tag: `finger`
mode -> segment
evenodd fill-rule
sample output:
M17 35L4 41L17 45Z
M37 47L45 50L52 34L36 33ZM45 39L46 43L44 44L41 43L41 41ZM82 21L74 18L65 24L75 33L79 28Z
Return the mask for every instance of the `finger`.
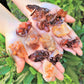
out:
M65 71L65 70L61 63L59 62L57 62L56 65L55 65L58 70L62 73L66 72Z
M76 55L75 51L70 48L68 48L63 46L59 46L66 51L68 51L75 55ZM56 37L54 38L57 43L59 44L64 40L62 38L58 38Z
M15 61L17 69L17 73L23 72L21 71L23 70L25 65L25 61L24 58L20 58L20 57L13 55L15 56L12 56ZM14 35L13 36L13 32L12 34L7 34L6 37L6 50L10 52L11 55L12 53L12 52L10 48L8 47L19 39ZM10 36L11 36L11 37L10 38Z
M76 55L76 53L73 49L72 51L72 48L63 47L63 49L67 51L73 53L71 54Z
M82 49L81 51L80 47L76 47L78 48L73 48L74 51L80 56L84 55L83 54Z
M41 62L34 62L27 58L25 59L27 63L33 67L42 74L43 74L43 66ZM57 69L56 70L56 78L60 79L58 80L63 80L64 78L64 77L61 72ZM51 80L54 81L56 79L54 78ZM62 70L64 71L63 68Z
M76 55L76 53L81 56L83 54L81 48L80 50L80 45L76 45L78 46L75 48L71 47L73 48L69 48L65 46L63 46L63 49L72 53L75 55ZM71 40L69 39L73 40L77 38L78 37L73 31L72 29L69 34L61 38L65 39L63 40L69 40L67 39ZM79 39L79 41L80 41L80 40Z
M78 37L76 33L72 30L71 31L71 32L67 35L73 39L76 39L74 38ZM82 43L80 39L79 38L80 44L79 42L79 47L82 48Z
M82 48L83 46L81 40L80 41L79 47Z
M65 46L61 46L64 50L68 51L75 55L76 55L76 52L71 48L69 48ZM73 39L67 35L65 36L63 36L61 42L60 43L64 40Z
M51 81L55 81L56 78L54 76Z
M60 80L63 80L64 78L63 74L55 67L52 63L45 59L43 62L43 74L44 72L43 77L46 81L50 81L54 78L52 77L55 77Z
M23 71L25 64L25 60L22 58L17 57L19 56L13 56L14 61L15 59L17 69L17 73L19 73Z
M55 77L60 80L63 80L64 78L63 74L58 70L57 69Z
M42 74L43 74L43 70L42 63L41 62L37 62L31 61L32 60L28 59L28 55L25 59L26 63L27 63L33 67Z
M74 47L70 48L72 53L74 54L76 53L81 56L82 54L82 50L80 48L80 44L79 46L80 42L81 42L79 38L79 42L80 41L79 43L76 48L72 48ZM62 38L66 40L69 39L73 40L79 37L74 33L72 29L71 28L70 34L63 37ZM65 48L67 47L65 46L64 46ZM74 52L75 50L75 53Z
M65 20L65 22L70 23L74 23L75 21L75 20L72 16L68 15L66 15Z
M71 48L69 48L65 46L63 46L63 49L70 52L75 55L76 55L76 52ZM72 39L67 35L61 38L65 39L64 40Z

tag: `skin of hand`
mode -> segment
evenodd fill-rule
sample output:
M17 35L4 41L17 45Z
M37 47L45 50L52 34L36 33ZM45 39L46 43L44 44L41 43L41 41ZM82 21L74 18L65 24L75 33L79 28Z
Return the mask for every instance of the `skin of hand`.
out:
M46 6L46 2L41 2L38 0L21 0L23 1L19 0L12 0L16 5L23 13L26 17L29 17L30 14L29 13L27 9L26 10L26 5L31 4L35 4L39 6L42 4L45 4ZM72 23L76 22L75 21L75 20L72 16L68 15L66 15L65 20L65 22ZM56 5L52 5L55 6L56 9ZM58 5L57 7L59 8ZM51 9L52 9L52 8L51 7Z
M31 21L34 28L37 29L38 32L38 30L35 25L36 25L36 22L33 20L32 19L30 16L31 12L25 7L29 4L30 5L34 4L32 5L37 5L42 7L47 8L51 10L51 13L55 13L61 8L59 6L45 2L41 2L38 0L12 0L16 5L23 13L28 19L29 17L30 22ZM80 43L77 48L69 48L61 46L62 48L63 49L70 52L75 55L78 54L80 56L82 56L83 53L81 49L82 45L82 43L80 39ZM65 36L61 38L55 37L55 39L59 45L62 40L63 42L63 39L67 39L65 40L69 39L73 39L77 37L78 37L72 29L73 28L71 28L68 26L71 30L71 32ZM65 22L69 23L71 23L75 22L75 19L69 15L66 15L65 20ZM66 24L67 23L65 23L65 24Z
M30 0L32 1L28 0L20 0L22 1L18 0L19 1L15 0L12 0L23 13L24 15L30 19L30 16L31 12L30 14L26 8L26 5L30 4L34 4L40 6L40 5L44 5L45 6L42 6L46 8L47 4L46 2L41 3L39 0ZM66 15L65 20L65 22L71 23L75 22L75 19L69 15ZM39 68L34 67L34 66L38 65L37 64L28 59L25 59L28 64L29 64L35 68L37 69ZM61 75L62 76L58 75L57 78L61 80L63 80L63 76ZM67 49L68 50L72 52L73 54L77 54L70 49ZM59 10L59 7L55 5L53 5L54 7L53 8L56 7L54 8L58 7ZM57 67L59 63L61 66L60 62L56 64ZM59 71L61 72L60 70L62 69L59 67ZM42 69L40 70L41 69L37 70L41 72ZM52 8L50 5L50 7L47 8L49 8L53 9ZM53 82L55 79L56 78L53 78ZM81 46L82 48L82 43ZM31 64L32 64L33 65L31 65ZM39 66L40 66L40 65L39 64ZM62 72L62 73L63 73L64 72ZM60 77L62 78L59 78ZM65 49L65 50L66 50L66 49Z
M29 16L27 14L28 9L27 11L26 7L22 7L20 6L24 6L28 4L24 2L26 1L25 0L23 1L17 0L19 1L13 0L17 5L23 12L28 18ZM63 80L62 72L63 73L64 73L64 69L60 62L57 62L56 65L57 70L58 68L59 74L57 76L58 79ZM66 15L65 20L67 22L71 23L75 22L75 19L72 17L68 15ZM30 62L31 63L33 63L32 61L27 59L26 62L29 64L29 60ZM35 0L39 2L37 2L39 5L40 2L37 0ZM17 61L17 57L18 56L13 56L16 57L15 61L16 59ZM56 80L55 79L54 77L52 81ZM21 67L19 67L19 71L20 69L21 71ZM36 2L33 1L35 4ZM27 2L29 1L27 0L26 0ZM31 67L32 65L30 63ZM37 68L33 66L35 68L37 69ZM19 66L19 64L17 65ZM61 77L59 76L61 75ZM19 4L18 5L18 3L19 3ZM23 5L22 4L23 2ZM24 10L23 11L23 9L24 9ZM3 34L4 34L4 33L3 32ZM21 61L20 60L20 62L21 62ZM16 61L16 63L17 63L17 62ZM34 63L34 64L35 64L36 63ZM60 67L59 68L59 66L60 66ZM39 71L40 70L38 70L38 71ZM61 74L60 73L61 71ZM31 1L32 1L32 0L31 0Z
M52 12L56 9L58 9L56 8L60 9L58 6L44 2L41 3L39 0L30 0L32 1L28 0L20 0L22 1L18 0L19 1L15 0L12 0L23 13L26 17L30 19L30 14L32 13L28 13L30 12L26 9L26 5L31 4L33 4L47 8L48 6L49 9L53 9ZM65 49L67 51L68 51L72 52L75 56L76 54L76 53L80 55L81 57L82 54L82 50L81 52L80 48L76 48L78 49L74 48L74 52L72 49L66 48L62 48ZM76 22L75 21L75 19L69 15L66 15L65 20L65 22L70 23ZM71 32L73 36L73 33L74 33L74 37L75 36L77 35L73 32L74 31L72 30ZM26 61L29 65L29 60L26 59ZM80 47L82 47L82 43L80 41ZM64 37L65 38L68 36ZM50 7L49 8L49 6L50 6ZM54 10L54 8L55 8L55 9ZM57 40L58 40L58 39L57 38ZM34 66L33 65L33 67L34 67Z
M8 47L15 39L16 41L16 35L15 37L14 32L19 24L20 24L20 21L15 18L5 7L0 4L0 33L4 35L6 39L6 49L8 53L9 47ZM25 64L25 60L22 58L20 58L16 56L12 56L16 63L17 69L17 73L23 72L22 71L24 68ZM4 26L4 24L5 24L5 25Z
M14 17L6 8L5 10L5 6L4 8L0 3L0 19L1 17L0 21L1 25L0 23L0 33L1 33L5 36L6 40L6 50L8 51L9 49L10 53L11 53L10 49L8 47L10 44L17 40L18 40L16 35L14 34L16 34L15 31L17 27L21 22ZM23 72L22 71L23 69L25 64L25 60L21 58L20 58L17 56L12 56L16 63L17 69L17 73ZM57 62L55 66L56 66L57 70L57 75L56 76L59 80L63 80L64 78L65 77L61 74L63 74L65 70L63 66L62 66L60 62ZM29 61L26 61L30 63L27 63L34 67L38 72L39 70L39 72L43 70L41 70L37 67L39 66L35 66L39 64L38 63L32 62L32 61L28 59L28 56L27 59ZM54 77L52 81L56 80L55 79ZM40 72L42 73L44 72Z
M50 3L42 2L42 3L39 0L12 0L18 7L23 13L28 18L30 19L31 18L30 15L31 13L26 9L26 5L28 5L28 4L34 4L42 7L48 8L53 11L52 12L56 9L57 9L57 8L60 9L58 6L52 4L49 4ZM66 51L69 51L72 52L73 54L76 55L76 53L81 56L82 55L82 52L80 48L82 47L82 43L80 42L80 44L78 48L74 48L73 50L68 48L62 48L65 49ZM67 23L72 23L75 22L75 19L69 15L66 15L66 17L65 17L65 22L67 22ZM42 69L38 69L38 67L35 67L37 65L35 62L33 62L30 60L29 59L25 59L27 63L29 64L35 68L38 69L39 72L41 72ZM61 66L60 62L59 62L56 64L56 67L58 67L57 69L61 72L61 70L63 70L63 72L62 73L65 71L63 69L61 69L61 67L58 66L60 64L60 66ZM60 79L60 80L63 80L63 75L62 74L59 75L58 73L58 76L56 78ZM74 34L75 37L77 36L73 30L69 33L73 35ZM67 38L68 36L66 36L62 38ZM55 80L55 78L53 78L53 81ZM71 37L71 35L70 35L71 39L73 36ZM62 77L60 78L60 77ZM50 6L50 7L49 7ZM53 9L53 10L52 9ZM40 64L40 63L39 63ZM40 65L39 66L40 66Z

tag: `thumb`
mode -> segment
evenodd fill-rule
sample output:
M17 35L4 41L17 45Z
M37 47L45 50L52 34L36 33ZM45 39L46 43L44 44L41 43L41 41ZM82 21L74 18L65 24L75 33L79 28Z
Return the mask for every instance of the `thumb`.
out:
M13 56L14 61L15 59L17 69L17 73L19 73L23 71L25 64L25 60L22 58L17 57L19 56Z
M65 22L72 23L76 22L75 21L75 20L72 16L68 15L66 15L65 20Z

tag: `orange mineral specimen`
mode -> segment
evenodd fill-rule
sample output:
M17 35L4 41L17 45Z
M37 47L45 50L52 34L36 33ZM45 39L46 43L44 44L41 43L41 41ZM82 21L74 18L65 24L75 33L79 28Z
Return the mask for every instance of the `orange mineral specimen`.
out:
M60 37L67 35L70 31L70 30L64 22L63 24L59 24L55 26L53 26L52 31L55 36Z
M62 9L60 9L57 13L57 17L60 16L61 17L65 17L67 13L67 12Z
M28 33L30 30L32 26L32 24L29 20L28 22L22 22L16 30L16 34L21 37L25 37Z
M36 30L31 29L31 30L28 35L26 40L25 41L26 45L34 50L38 49L39 47L39 36L37 32L34 31Z
M52 36L51 36L47 34L43 34L40 38L40 41L45 49L49 49L47 50L52 51L56 49L56 45L54 40L53 40Z
M15 55L19 57L24 58L27 54L27 53L23 44L21 41L17 41L15 42L8 47L12 50L12 55Z
M43 63L43 78L47 81L51 81L54 76L56 75L56 69L54 65L52 63L45 59Z

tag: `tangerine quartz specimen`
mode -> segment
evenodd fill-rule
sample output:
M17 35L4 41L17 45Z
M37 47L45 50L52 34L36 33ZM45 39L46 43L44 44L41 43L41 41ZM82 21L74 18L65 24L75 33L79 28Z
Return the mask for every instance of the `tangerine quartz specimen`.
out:
M43 78L47 81L51 81L56 74L56 68L55 67L52 63L45 59L43 63Z
M62 23L64 24L59 24L52 27L52 31L55 36L60 37L67 35L70 31L71 30L67 25L66 23Z
M32 26L32 24L29 20L28 22L22 22L18 27L16 30L16 34L22 37L25 37L28 33Z
M15 55L19 57L23 58L28 55L27 54L27 53L25 48L22 42L20 41L15 41L14 43L9 46L9 47L12 51L12 55Z
M33 49L34 50L38 49L39 47L39 35L35 30L31 29L30 32L29 32L27 37L25 41L26 45Z
M52 51L56 49L56 45L54 40L53 40L52 36L51 36L47 34L43 34L40 38L40 41L45 49L49 49L47 50Z

